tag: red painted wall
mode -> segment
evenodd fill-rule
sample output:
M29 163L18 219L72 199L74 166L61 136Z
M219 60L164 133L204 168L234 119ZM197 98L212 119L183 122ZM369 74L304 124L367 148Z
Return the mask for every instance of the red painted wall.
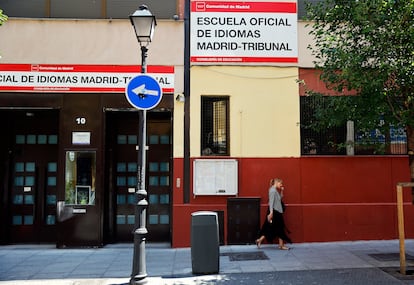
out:
M285 186L285 201L287 205L287 210L285 216L287 224L294 242L306 242L352 240L370 240L393 239L398 238L396 202L396 183L409 181L408 157L404 156L314 156L297 158L239 158L239 197L261 197L261 220L263 221L267 207L267 193L270 179L276 177L283 178ZM191 213L199 210L224 211L224 239L227 240L226 211L227 207L226 202L227 197L201 196L194 197L191 192L190 204L183 204L183 191L182 187L183 167L183 159L174 159L174 180L181 178L180 188L174 185L173 202L172 247L190 247L191 223ZM414 219L414 208L412 204L411 189L404 189L406 237L414 237Z
M299 96L306 96L308 91L317 91L323 94L328 95L354 95L357 94L353 91L348 91L346 90L340 93L333 90L327 88L325 83L320 79L321 71L313 68L299 68L299 76L300 80L305 84L299 84Z

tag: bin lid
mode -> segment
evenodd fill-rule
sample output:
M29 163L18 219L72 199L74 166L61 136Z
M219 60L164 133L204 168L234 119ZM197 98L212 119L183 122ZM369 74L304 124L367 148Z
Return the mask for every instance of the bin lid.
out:
M194 212L193 211L192 216L217 216L217 213L216 212L208 211L196 211L198 212Z

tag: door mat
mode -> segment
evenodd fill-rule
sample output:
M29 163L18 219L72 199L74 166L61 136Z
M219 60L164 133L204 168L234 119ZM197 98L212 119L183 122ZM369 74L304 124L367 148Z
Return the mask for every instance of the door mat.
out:
M267 260L269 259L264 252L260 251L256 252L248 252L228 253L223 253L219 255L224 256L228 256L230 261L242 261L261 260Z
M399 253L382 253L380 254L369 254L370 257L374 258L379 261L398 261L400 260L400 256ZM414 261L414 257L408 254L406 254L406 260Z

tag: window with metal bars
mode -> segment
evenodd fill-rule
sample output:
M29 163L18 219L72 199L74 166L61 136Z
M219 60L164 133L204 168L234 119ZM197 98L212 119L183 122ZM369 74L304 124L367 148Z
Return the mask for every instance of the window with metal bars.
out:
M201 155L206 156L229 156L229 150L229 96L223 96L219 97L201 96Z
M378 129L367 131L363 131L359 129L357 123L352 122L350 131L350 125L344 125L337 127L320 130L316 130L310 127L314 119L315 108L319 105L325 106L330 97L328 96L324 97L300 96L301 120L301 155L343 155L347 154L347 146L352 146L352 152L357 155L388 154L407 154L407 139L405 131L403 127L389 126L389 130L386 134L382 134ZM349 139L351 133L352 143L347 142Z
M301 155L312 154L323 154L328 155L345 154L345 149L337 147L340 144L345 142L346 136L346 126L342 126L323 130L316 130L308 126L314 121L314 114L316 106L325 103L323 99L317 97L307 96L300 96L301 126Z

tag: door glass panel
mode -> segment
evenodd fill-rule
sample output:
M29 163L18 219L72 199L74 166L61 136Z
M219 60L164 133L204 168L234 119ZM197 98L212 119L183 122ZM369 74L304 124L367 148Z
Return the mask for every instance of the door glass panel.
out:
M33 216L31 215L25 215L24 218L24 224L27 225L32 225L33 223Z
M160 204L169 204L169 194L161 194L160 197Z
M34 176L26 176L25 179L25 186L34 186L35 178Z
M150 215L149 218L149 224L158 224L158 215Z
M125 217L126 219L125 215L117 215L116 218L116 223L119 224L126 224Z
M15 171L18 172L24 172L24 163L21 162L17 162L15 165Z
M27 144L36 144L36 135L27 135Z
M128 215L127 218L127 222L130 226L131 225L135 224L135 216L133 215Z
M46 202L48 205L55 205L56 203L56 195L47 195Z
M163 214L165 215L160 215L160 224L169 224L169 215L167 215Z
M65 202L68 204L95 205L95 191L96 169L96 151L67 151L66 156L65 188Z
M135 135L128 135L128 144L135 144L136 146L137 142L137 136Z
M56 172L57 170L57 163L53 162L49 163L48 164L48 172Z
M32 205L34 203L33 199L33 195L25 195L24 198L24 204L28 205Z
M128 197L128 204L135 204L135 195L133 194L129 194Z
M24 184L24 177L22 176L16 176L15 179L15 186L23 186Z
M51 144L57 144L58 140L58 136L56 135L49 135L48 138L48 143Z
M158 195L151 194L150 196L149 194L149 203L152 204L158 204Z
M46 144L47 142L47 135L38 135L38 144Z
M117 138L117 143L120 144L126 144L127 140L127 136L125 135L118 135Z
M150 162L149 165L149 171L154 172L160 171L159 170L158 163L154 162Z
M23 195L14 195L13 202L13 204L23 204Z
M159 184L158 180L158 176L150 176L149 179L149 185L152 186L158 186Z
M33 162L27 162L26 165L26 172L34 172L35 170L35 163Z
M117 202L118 206L120 204L126 204L126 196L124 195L118 194L117 197Z
M137 172L137 163L128 163L128 172Z
M120 162L118 163L117 164L117 171L120 172L125 172L126 170L126 163Z
M16 135L16 144L25 144L25 135Z
M46 217L46 221L45 221L47 225L54 225L56 223L56 219L55 215L47 215Z
M158 144L159 142L159 136L157 135L150 135L150 138L149 143L152 144Z
M170 144L170 137L167 135L161 135L160 138L160 143L163 144Z
M160 171L165 172L169 172L169 163L167 162L161 162L160 165Z
M12 220L12 224L15 225L22 225L23 221L22 218L22 216L13 216Z
M47 185L50 186L56 186L57 180L55 176L49 176L47 179Z
M137 184L137 177L133 176L129 176L131 177L128 177L128 186L136 186Z
M169 176L160 176L160 185L163 186L169 186Z
M118 176L117 179L117 186L126 186L126 177L122 176Z

